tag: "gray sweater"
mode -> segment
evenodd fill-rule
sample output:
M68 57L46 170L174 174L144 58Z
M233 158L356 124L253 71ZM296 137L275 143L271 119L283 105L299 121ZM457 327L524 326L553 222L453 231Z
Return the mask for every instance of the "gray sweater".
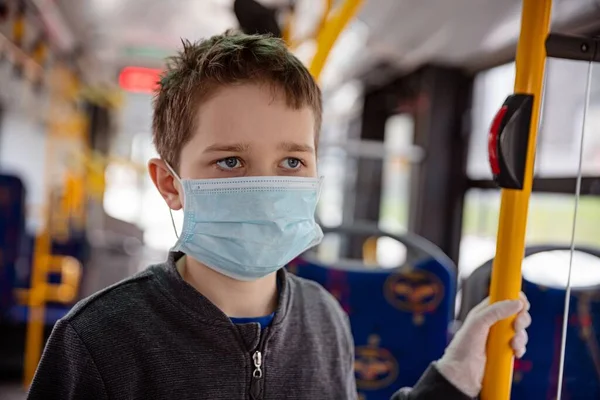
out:
M357 398L353 368L353 342L347 317L333 297L317 284L280 271L279 278L281 283L279 305L272 324L262 331L257 323L234 325L227 316L183 280L175 268L176 254L171 254L167 263L153 266L131 278L106 289L78 303L65 318L58 322L47 344L29 393L29 399L59 400L100 399L180 399L233 400L237 399L270 400L280 399L311 400L340 400ZM468 399L447 382L432 365L414 389L399 391L392 400L415 399Z

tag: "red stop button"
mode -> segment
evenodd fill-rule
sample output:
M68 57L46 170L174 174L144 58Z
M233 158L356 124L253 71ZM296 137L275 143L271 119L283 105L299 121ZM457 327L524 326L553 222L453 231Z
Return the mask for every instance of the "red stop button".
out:
M493 120L488 137L488 151L489 163L493 174L496 175L500 174L499 150L498 147L499 145L498 140L502 123L506 114L508 110L508 106L505 105L498 111Z

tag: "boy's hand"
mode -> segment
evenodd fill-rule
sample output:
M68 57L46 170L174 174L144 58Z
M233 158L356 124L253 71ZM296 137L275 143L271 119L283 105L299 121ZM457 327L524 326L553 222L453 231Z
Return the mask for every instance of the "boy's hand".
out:
M531 323L531 317L528 312L530 305L525 295L521 292L519 300L503 301L489 305L489 299L486 299L474 308L468 315L463 326L459 330L446 350L444 355L436 364L438 371L451 383L458 389L470 397L475 397L480 393L486 361L486 344L490 328L497 322L518 313L514 323L515 335L511 341L511 345L517 358L521 358L525 353L528 337L525 330Z

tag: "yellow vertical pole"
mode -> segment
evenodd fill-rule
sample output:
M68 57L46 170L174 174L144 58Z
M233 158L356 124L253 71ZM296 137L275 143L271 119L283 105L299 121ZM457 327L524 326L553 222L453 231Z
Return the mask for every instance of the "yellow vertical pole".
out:
M338 10L334 10L334 15L324 24L318 35L317 42L317 49L310 66L309 69L315 80L318 80L330 52L337 39L350 20L357 14L364 0L345 0Z
M293 22L294 16L293 12L291 12L285 17L285 21L283 25L284 25L282 31L282 38L288 47L292 46L291 40L291 36L293 27Z
M45 194L46 203L42 209L42 221L43 225L35 240L28 303L29 311L26 336L24 362L24 385L27 389L32 381L43 350L47 274L51 257L51 245L52 247L50 210L52 199L52 181L56 157L56 147L57 125L50 120L45 156ZM54 83L50 85L51 97L51 107L62 100ZM50 113L51 119L54 114L51 109ZM56 76L56 69L54 75Z
M495 302L510 299L517 299L521 288L521 266L524 254L524 247L529 200L532 186L535 152L546 56L544 44L549 30L552 0L523 0L520 37L517 48L516 63L515 93L534 95L523 190L503 189L499 220L496 254L493 265L490 293L490 301ZM487 345L487 360L481 396L482 400L509 400L512 381L513 353L509 343L514 334L512 326L514 318L498 322L491 330Z
M295 10L291 11L286 17L283 28L282 33L282 38L290 48L294 48L304 40L312 38L313 36L317 36L323 29L329 17L330 12L333 7L333 0L323 0L325 4L325 8L323 13L318 24L315 29L308 38L303 38L297 39L297 43L292 41L292 35L295 12Z
M318 35L324 28L330 16L330 14L333 8L333 0L324 0L325 4L325 8L320 20L313 35ZM353 17L358 10L358 8L357 7L356 11L352 11L350 16L349 18Z
M24 367L24 385L27 389L33 379L42 351L43 345L44 331L46 287L48 264L50 260L51 247L49 206L51 204L46 204L43 208L43 226L35 241L28 302L29 313L28 317L25 348ZM46 198L50 200L50 173L54 149L53 132L50 132L46 146L46 193Z
M26 20L25 22L26 6L22 0L18 5L17 14L13 23L13 41L15 45L19 48L23 48L23 41L25 34L25 30Z
M81 159L79 167L79 178L75 196L76 200L74 211L75 216L74 223L74 228L78 230L82 230L85 228L87 215L87 211L86 207L89 194L87 188L87 184L89 180L89 172L85 166L85 162ZM91 159L92 155L91 139L89 135L89 119L81 112L79 112L79 116L80 124L79 129L81 137L81 142L86 161L87 160Z

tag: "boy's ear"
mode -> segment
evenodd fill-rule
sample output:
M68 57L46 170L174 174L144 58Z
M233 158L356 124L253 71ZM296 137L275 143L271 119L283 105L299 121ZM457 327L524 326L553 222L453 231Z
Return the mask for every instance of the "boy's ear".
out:
M161 195L172 210L178 210L182 208L182 200L180 196L182 189L180 185L172 175L165 163L162 159L154 158L149 161L148 166L150 177Z

